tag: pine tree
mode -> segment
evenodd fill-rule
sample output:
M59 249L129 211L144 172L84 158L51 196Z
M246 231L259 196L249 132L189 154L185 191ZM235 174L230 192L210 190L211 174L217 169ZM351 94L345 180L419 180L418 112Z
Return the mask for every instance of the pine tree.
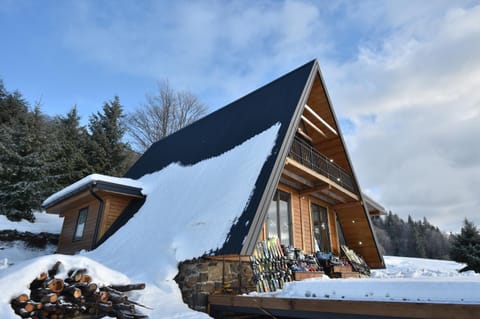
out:
M91 137L87 155L89 164L95 172L115 176L119 176L123 175L127 168L127 162L129 150L129 146L121 141L125 133L125 128L122 122L123 116L123 108L117 95L111 102L105 102L103 106L103 112L98 112L90 117L89 128L91 133Z
M379 244L385 249L385 255L416 257L444 259L448 259L450 246L449 238L436 227L432 226L425 217L422 221L414 221L410 215L406 222L397 215L389 212L385 217L372 219Z
M80 119L76 105L64 117L60 116L55 119L55 129L57 136L57 152L56 156L57 160L56 173L57 177L55 181L56 188L60 189L73 183L89 174L93 170L89 164L86 155L88 148L88 144L89 136L86 128L80 125Z
M465 263L468 265L461 271L469 270L473 270L476 272L480 272L480 233L475 224L467 219L465 219L464 224L461 230L460 234L452 236L452 244L450 252L450 256L452 260L459 262Z
M19 220L23 218L34 221L33 209L40 209L41 202L51 191L51 181L48 177L51 168L49 164L55 162L50 157L52 153L48 146L52 140L46 119L42 114L39 107L35 107L34 111L23 114L23 110L28 106L18 93L8 97L11 109L21 110L21 112L10 113L8 120L0 125L0 213L5 215L12 220ZM17 105L13 105L11 101L16 101Z

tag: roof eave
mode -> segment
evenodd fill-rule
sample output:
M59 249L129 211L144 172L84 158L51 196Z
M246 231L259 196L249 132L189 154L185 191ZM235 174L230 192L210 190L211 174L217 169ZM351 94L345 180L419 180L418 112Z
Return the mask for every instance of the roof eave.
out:
M103 190L109 192L130 196L135 197L145 197L142 193L142 189L135 187L102 181L94 180L85 184L84 184L77 188L54 200L42 206L43 209L47 210L52 207L57 205L66 200L81 193L86 190L93 187L97 190Z

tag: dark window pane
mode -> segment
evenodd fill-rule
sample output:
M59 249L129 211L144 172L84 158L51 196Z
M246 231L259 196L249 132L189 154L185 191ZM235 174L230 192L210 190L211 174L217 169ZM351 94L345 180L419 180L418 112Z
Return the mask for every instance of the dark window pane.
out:
M74 236L74 240L81 240L83 237L83 235L87 219L88 211L88 209L86 208L79 210L78 220L77 218L77 223Z

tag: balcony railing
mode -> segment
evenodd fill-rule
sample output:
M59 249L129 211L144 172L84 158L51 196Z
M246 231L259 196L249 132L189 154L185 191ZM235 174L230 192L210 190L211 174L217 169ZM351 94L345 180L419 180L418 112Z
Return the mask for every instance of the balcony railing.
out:
M336 164L325 156L321 154L311 146L297 137L294 140L288 156L294 160L328 178L351 192L355 192L355 189L352 177Z

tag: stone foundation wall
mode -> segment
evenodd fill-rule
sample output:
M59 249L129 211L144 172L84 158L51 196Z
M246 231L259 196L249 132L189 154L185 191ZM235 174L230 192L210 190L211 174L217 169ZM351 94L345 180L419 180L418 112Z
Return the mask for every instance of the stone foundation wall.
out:
M252 280L253 276L250 263L246 261L242 261L231 259L213 259L205 257L201 258L182 262L178 265L179 271L175 279L180 288L184 302L192 309L199 311L207 312L208 300L209 295L215 293L223 293L240 294L257 290Z

